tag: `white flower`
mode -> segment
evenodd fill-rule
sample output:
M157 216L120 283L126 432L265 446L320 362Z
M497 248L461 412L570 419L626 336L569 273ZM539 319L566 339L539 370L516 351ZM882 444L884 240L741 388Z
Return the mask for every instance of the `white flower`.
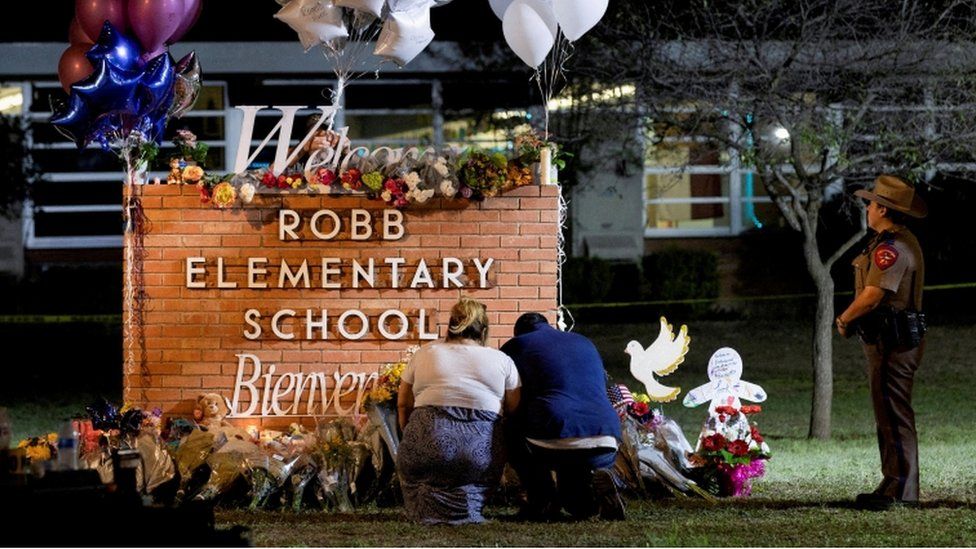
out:
M767 443L765 441L761 443L760 447L762 452L766 454L770 453L770 449Z
M239 192L239 196L243 203L248 204L253 200L256 190L253 184L245 183L240 187Z
M449 172L448 168L446 164L441 162L437 162L433 167L436 172L442 177L446 177Z
M408 187L411 191L415 190L417 186L421 181L420 176L415 172L410 172L404 176L404 181Z
M434 196L434 189L429 189L427 190L418 190L413 192L413 197L417 203L424 203Z
M387 202L391 201L392 195L389 191L385 190L381 193L381 199Z
M448 198L452 197L457 193L457 189L451 180L445 179L441 183L439 188L442 195Z

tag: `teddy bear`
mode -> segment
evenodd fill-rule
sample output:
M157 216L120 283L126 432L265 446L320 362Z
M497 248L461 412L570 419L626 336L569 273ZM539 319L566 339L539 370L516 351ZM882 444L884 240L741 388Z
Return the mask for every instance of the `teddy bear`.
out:
M170 169L167 179L167 184L174 185L183 183L182 176L181 162L179 158L175 157L171 158L169 163Z
M228 409L223 397L216 393L203 393L198 396L193 415L194 419L203 430L216 434L224 433L228 440L235 438L243 440L252 439L246 431L233 425L225 419Z

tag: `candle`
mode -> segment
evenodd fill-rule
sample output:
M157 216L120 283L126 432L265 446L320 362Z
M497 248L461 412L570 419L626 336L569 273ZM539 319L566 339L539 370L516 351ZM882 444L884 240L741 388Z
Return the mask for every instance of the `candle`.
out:
M550 185L551 167L551 150L548 146L544 146L540 152L540 185Z

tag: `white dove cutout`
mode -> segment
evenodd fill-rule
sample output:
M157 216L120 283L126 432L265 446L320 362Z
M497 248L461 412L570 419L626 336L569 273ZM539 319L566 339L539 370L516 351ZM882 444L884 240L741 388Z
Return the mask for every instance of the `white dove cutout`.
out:
M709 360L707 372L711 381L688 392L683 402L685 407L695 407L710 400L709 413L714 415L716 406L731 406L735 408L741 408L741 398L753 402L762 402L766 400L767 396L763 388L755 384L741 380L743 369L743 362L738 352L728 347L724 347L717 350Z
M654 374L664 376L674 372L683 361L689 346L690 338L687 334L687 326L681 326L679 334L675 337L672 327L665 318L660 317L660 331L655 341L646 349L637 341L630 341L626 347L625 351L630 357L630 371L633 376L644 384L650 399L656 402L669 402L675 400L680 392L680 387L670 387L663 385L656 380Z

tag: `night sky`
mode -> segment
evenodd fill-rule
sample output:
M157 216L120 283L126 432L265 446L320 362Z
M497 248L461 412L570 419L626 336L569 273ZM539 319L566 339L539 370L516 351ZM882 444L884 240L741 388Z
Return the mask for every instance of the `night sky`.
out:
M274 0L204 0L204 7L200 20L181 41L188 42L219 41L288 41L297 39L295 33L283 23L272 17L280 7ZM67 42L68 27L74 13L75 2L71 0L18 0L5 4L6 24L0 36L0 42ZM502 40L501 22L494 16L487 0L455 0L449 4L432 10L432 25L438 40L453 41L491 41Z

